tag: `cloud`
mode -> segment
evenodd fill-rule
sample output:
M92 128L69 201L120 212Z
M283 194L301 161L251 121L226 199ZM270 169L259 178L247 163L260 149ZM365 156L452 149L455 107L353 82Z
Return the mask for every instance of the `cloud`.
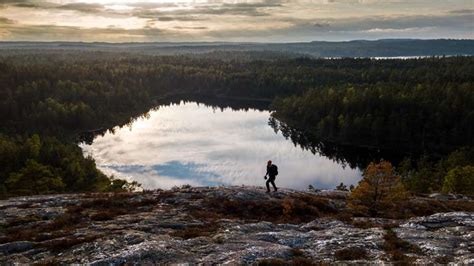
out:
M452 10L447 13L456 14L472 14L470 15L474 14L474 9L460 9L456 10Z
M174 8L179 7L179 5L175 3L161 3L143 2L140 2L136 3L127 3L127 6L136 8L149 9L168 8Z
M0 17L0 25L3 24L15 24L15 21L12 20L4 17Z
M303 19L292 18L287 20L292 26L285 28L272 30L269 32L277 35L287 33L297 35L305 35L312 34L316 36L323 34L326 36L348 35L360 35L355 38L364 38L375 34L392 33L396 32L402 34L406 34L407 37L420 37L415 35L410 35L422 31L435 33L437 31L451 31L455 34L461 32L472 32L472 16L463 14L447 14L445 15L430 15L408 16L385 16L363 17L352 17L339 19L331 18L327 18L323 20ZM379 38L390 37L386 35L379 35ZM368 33L368 35L363 34Z
M180 41L198 38L211 40L248 41L272 41L284 39L307 41L318 39L346 40L351 39L403 37L417 37L421 34L435 37L441 33L446 37L465 37L467 32L471 32L472 39L472 20L470 15L451 14L435 16L412 16L357 18L331 19L318 20L306 19L289 19L283 20L288 26L275 27L271 24L266 28L258 28L251 25L236 27L232 29L226 28L218 29L210 28L205 23L201 25L176 25L161 29L159 24L149 24L141 28L131 29L126 29L118 27L100 28L90 28L50 25L23 25L13 20L3 17L0 20L3 30L10 33L3 39L26 40L38 39L43 40L125 41L130 41L130 37L135 41L168 41L173 40ZM180 17L165 17L164 22L179 21ZM199 31L201 35L195 37L189 30Z
M3 4L16 4L21 3L28 2L31 0L0 0L0 5Z
M197 17L193 16L159 16L155 19L158 21L202 21L205 19ZM156 16L152 16L153 19Z
M58 4L47 2L34 2L27 0L23 1L14 1L10 3L14 4L12 6L21 8L25 8L44 9L50 9L59 6Z
M38 4L25 2L26 3L16 3L12 6L18 7L27 8L38 8L42 7Z
M88 3L76 2L72 3L60 4L55 3L46 1L37 1L26 0L22 1L13 1L7 4L13 4L11 6L19 8L31 9L35 9L41 11L55 11L57 12L62 10L67 11L74 11L86 14L93 14L99 16L109 17L114 16L130 16L130 14L122 13L105 7L104 5L96 3Z
M170 161L162 164L148 165L104 165L103 167L110 169L122 176L133 176L135 177L145 175L150 179L157 178L170 178L174 180L182 180L193 184L197 184L201 186L213 186L222 185L223 183L219 180L220 176L218 174L202 169L207 168L205 164L190 162Z
M87 13L100 13L105 11L105 9L103 5L99 4L79 3L72 3L68 4L62 5L56 7L57 9L72 10Z
M0 0L0 17L5 18L0 23L9 27L2 26L2 39L27 39L28 32L39 36L30 35L28 39L47 40L77 40L116 41L124 37L137 39L134 41L160 41L164 40L185 41L203 40L250 41L268 42L281 41L342 40L354 39L396 37L417 38L472 38L474 34L472 28L474 10L465 1L449 4L444 2L396 0L316 0L308 2L273 0L234 2L216 0L165 3L139 2L134 3L116 2L69 0ZM416 8L423 8L425 15L417 15ZM406 10L405 14L401 14L401 10ZM7 38L4 32L9 32ZM71 16L71 12L78 13Z
M65 41L73 39L77 39L87 41L107 40L116 41L128 41L128 38L138 38L145 41L148 40L158 40L161 38L167 38L174 35L168 33L168 31L155 28L127 29L114 27L100 28L86 28L67 26L45 25L31 25L7 24L2 26L3 30L8 31L8 38L19 40L32 40L33 35L35 39L50 40L58 40Z
M191 14L214 15L234 15L254 17L264 16L268 16L272 13L259 10L264 7L266 8L277 7L281 5L268 4L270 5L254 4L250 4L242 3L240 4L225 4L221 6L217 7L212 6L204 7L199 7L195 9L191 10L184 10L180 12L186 14L193 13Z
M318 23L314 23L314 27L321 28L325 27L329 27L330 25L329 23L323 22L316 22Z
M202 20L199 16L207 15L216 16L228 15L252 17L268 16L271 15L269 8L281 7L281 4L269 3L239 3L235 4L206 4L193 6L193 8L185 8L170 10L154 9L147 8L147 5L130 5L138 8L133 9L132 15L142 18L150 18L165 21L177 20L184 21L191 21ZM262 9L266 9L266 11L260 10Z
M178 26L172 27L175 29L183 30L181 29L190 30L204 30L209 28L207 27L202 27L204 26L199 27L198 25L198 27L194 27L190 26L191 27Z

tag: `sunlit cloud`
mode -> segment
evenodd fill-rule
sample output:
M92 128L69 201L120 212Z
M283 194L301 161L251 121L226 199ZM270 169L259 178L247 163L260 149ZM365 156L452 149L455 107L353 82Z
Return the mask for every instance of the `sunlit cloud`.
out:
M262 185L267 160L272 159L280 168L278 182L282 187L305 189L310 184L323 188L333 188L341 182L348 184L356 184L361 177L360 170L347 168L331 159L305 151L274 131L268 124L270 112L252 110L248 112L227 109L214 111L209 107L192 103L165 106L151 112L149 118L136 120L130 127L118 129L112 134L97 137L92 145L81 145L85 152L93 155L100 169L109 174L138 181L146 188L168 188L174 185L186 183L199 186L220 185Z
M209 41L256 41L281 42L325 40L372 39L392 37L419 38L474 38L473 27L474 15L471 0L446 1L436 0L263 0L234 1L218 0L163 0L159 1L135 0L1 0L0 5L0 24L1 40L28 40L49 41L53 40L86 41Z

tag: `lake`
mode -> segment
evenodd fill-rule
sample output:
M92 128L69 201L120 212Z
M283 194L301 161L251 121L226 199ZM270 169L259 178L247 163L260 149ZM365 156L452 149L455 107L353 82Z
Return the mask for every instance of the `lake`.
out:
M93 157L96 161L98 168L107 174L120 178L137 181L146 189L167 188L187 184L195 186L242 185L264 185L264 177L266 170L266 161L271 160L278 166L279 174L276 179L277 186L298 189L307 189L309 185L324 189L332 189L341 182L348 185L357 183L361 177L361 171L329 158L302 148L286 138L282 132L269 125L270 111L250 108L243 109L221 108L190 101L162 105L150 111L144 116L123 127L118 127L94 138L92 144L81 144L84 153Z

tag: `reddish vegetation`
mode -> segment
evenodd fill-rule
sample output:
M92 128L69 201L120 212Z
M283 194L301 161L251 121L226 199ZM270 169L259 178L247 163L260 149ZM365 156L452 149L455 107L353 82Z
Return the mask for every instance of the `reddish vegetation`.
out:
M210 236L214 234L219 228L217 224L215 223L208 223L203 225L197 226L187 227L183 229L174 231L174 232L170 234L171 236L180 237L186 239L194 238L204 236Z
M202 219L216 219L225 218L247 220L260 220L281 223L296 223L307 222L319 217L337 213L338 211L330 205L329 200L323 197L308 195L299 195L292 197L286 197L282 199L262 200L231 200L224 198L208 198L203 201L203 208L200 210L191 210L191 213L194 217Z
M91 225L117 219L118 216L146 212L150 212L165 208L177 208L185 215L183 219L195 219L199 222L194 225L170 229L168 235L185 239L200 237L212 237L221 229L219 219L235 219L243 222L266 221L274 223L292 223L297 224L309 222L319 217L331 217L363 228L384 227L387 231L383 248L393 261L410 262L410 258L404 254L420 252L417 248L404 241L400 240L390 228L398 226L397 222L372 223L370 219L354 219L358 213L347 206L345 197L325 197L309 193L300 193L276 194L270 197L264 197L238 199L234 197L225 197L220 194L202 193L190 189L186 190L134 193L99 193L86 195L73 204L62 206L66 211L52 218L40 217L36 215L28 215L13 219L3 226L3 231L0 237L0 244L22 240L33 241L35 245L58 253L72 246L92 241L106 236L103 232L77 238L74 233ZM470 201L455 200L441 201L424 198L411 198L399 203L399 207L388 212L379 211L379 217L402 219L415 216L424 216L439 212L460 211L474 211L474 204ZM307 260L301 250L292 248L289 261L284 261L276 258L260 261L259 265L321 265L321 263ZM368 254L362 248L346 248L336 252L334 256L338 260L357 260L366 258ZM21 208L36 208L34 203L17 205ZM437 261L449 261L449 258L439 257Z
M389 228L384 236L385 244L384 242L383 249L391 256L391 260L398 263L405 264L412 264L412 259L404 254L411 253L419 253L422 251L418 247L411 244L397 237L396 233Z
M289 261L286 261L281 259L277 259L273 258L274 259L267 259L261 260L256 264L259 266L318 266L329 265L328 263L320 262L316 262L306 258L295 258Z
M366 250L362 248L358 247L349 247L351 248L346 248L339 250L335 252L335 258L338 260L344 260L342 261L351 260L360 260L365 259L369 256Z
M66 248L76 244L92 241L100 236L95 236L83 238L77 238L71 235L76 229L88 226L93 221L101 221L114 219L117 216L125 214L131 214L145 211L150 209L160 201L148 199L139 201L131 201L132 197L138 195L130 193L118 193L114 194L106 193L96 193L91 201L92 195L87 195L79 205L66 206L66 212L58 216L51 220L44 220L35 216L28 216L18 219L10 221L5 227L4 233L0 240L0 244L5 243L24 240L38 242L40 247L47 247L53 250L57 250L62 247ZM18 226L22 226L22 230L18 230ZM26 208L22 204L22 208Z

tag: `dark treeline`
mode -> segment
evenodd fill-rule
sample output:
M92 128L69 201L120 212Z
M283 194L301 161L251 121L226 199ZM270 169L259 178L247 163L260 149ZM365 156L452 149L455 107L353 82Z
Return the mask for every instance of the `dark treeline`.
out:
M325 141L356 146L364 146L418 152L427 151L431 152L436 151L446 152L460 146L473 144L474 138L474 82L460 81L456 82L440 80L436 83L416 83L412 84L382 83L371 85L344 85L313 89L300 96L293 96L276 100L273 107L278 111L273 115L279 119L286 121L292 126L299 128L311 133L317 138Z
M295 145L314 154L319 154L329 158L339 164L353 168L365 169L370 162L378 161L382 159L389 161L397 165L402 162L405 157L411 155L407 152L396 150L382 150L376 147L362 147L326 141L316 138L315 136L295 127L289 125L273 117L271 117L268 124L273 128L275 132L280 132L285 138L289 140Z
M275 131L280 131L284 137L290 140L296 145L315 154L321 154L343 165L347 165L353 168L365 169L372 162L376 162L383 160L392 162L396 167L397 173L401 178L405 187L410 191L416 193L429 193L434 192L457 193L474 195L474 148L472 145L458 148L450 153L443 154L428 152L418 154L409 152L405 149L397 150L393 149L389 150L384 150L377 147L362 147L326 141L319 139L313 135L291 126L272 117L269 123Z
M349 84L360 86L372 86L376 85L389 93L390 88L413 88L419 84L426 87L436 86L438 90L451 84L455 86L463 84L468 87L472 80L474 59L470 57L458 57L439 59L432 58L415 60L380 60L358 59L322 60L299 59L247 62L189 58L184 56L168 57L149 57L134 55L120 55L113 53L82 53L78 52L41 55L13 55L0 57L0 121L8 128L17 128L23 132L48 130L52 132L94 129L100 126L107 126L133 114L143 112L154 104L155 100L167 95L182 93L268 98L278 96L300 95L309 88L318 88L326 86L341 86Z
M273 103L274 112L273 117L283 122L277 128L304 147L344 162L364 168L368 163L368 158L380 158L389 159L399 167L406 185L411 191L426 193L436 191L453 192L474 194L474 126L474 71L471 59L457 61L462 65L431 72L436 73L437 78L410 80L410 71L405 72L407 82L377 82L369 84L337 84L312 88L300 95L278 98ZM357 148L366 148L368 156L361 156ZM462 69L467 75L463 78L454 73ZM401 161L403 155L406 159Z
M118 43L94 43L72 42L0 42L0 50L16 50L22 53L35 53L38 49L42 52L80 51L125 52L152 55L179 55L186 54L190 56L215 56L214 52L223 53L223 58L246 57L250 60L275 53L285 54L284 57L300 54L315 57L325 57L329 58L340 57L381 57L414 56L459 55L474 55L474 41L467 39L463 40L449 39L423 40L417 39L383 39L374 41L359 40L336 42L321 41L290 43L257 43L209 42L188 42L184 43L176 42Z
M0 136L0 173L2 183L0 185L0 194L20 195L27 194L42 194L55 192L92 191L111 190L110 179L96 169L95 161L91 158L84 158L82 151L78 146L70 143L63 143L52 137L46 137L42 140L37 133L28 138L18 136L14 137Z
M112 53L71 51L52 53L17 54L4 52L0 57L0 159L2 166L0 173L0 187L6 195L18 194L103 190L112 189L104 184L104 177L95 167L91 158L84 158L76 143L79 133L99 130L126 123L173 95L191 95L234 98L268 99L279 98L274 105L277 117L288 124L334 142L383 147L401 145L405 148L434 147L449 150L462 145L472 145L473 93L474 57L429 58L412 60L341 59L333 60L279 57L270 61L266 55L258 60L222 60L217 57L151 56ZM19 189L22 185L49 175L46 188L40 191ZM28 142L40 143L39 152L29 152ZM70 173L75 171L81 173L75 176Z

